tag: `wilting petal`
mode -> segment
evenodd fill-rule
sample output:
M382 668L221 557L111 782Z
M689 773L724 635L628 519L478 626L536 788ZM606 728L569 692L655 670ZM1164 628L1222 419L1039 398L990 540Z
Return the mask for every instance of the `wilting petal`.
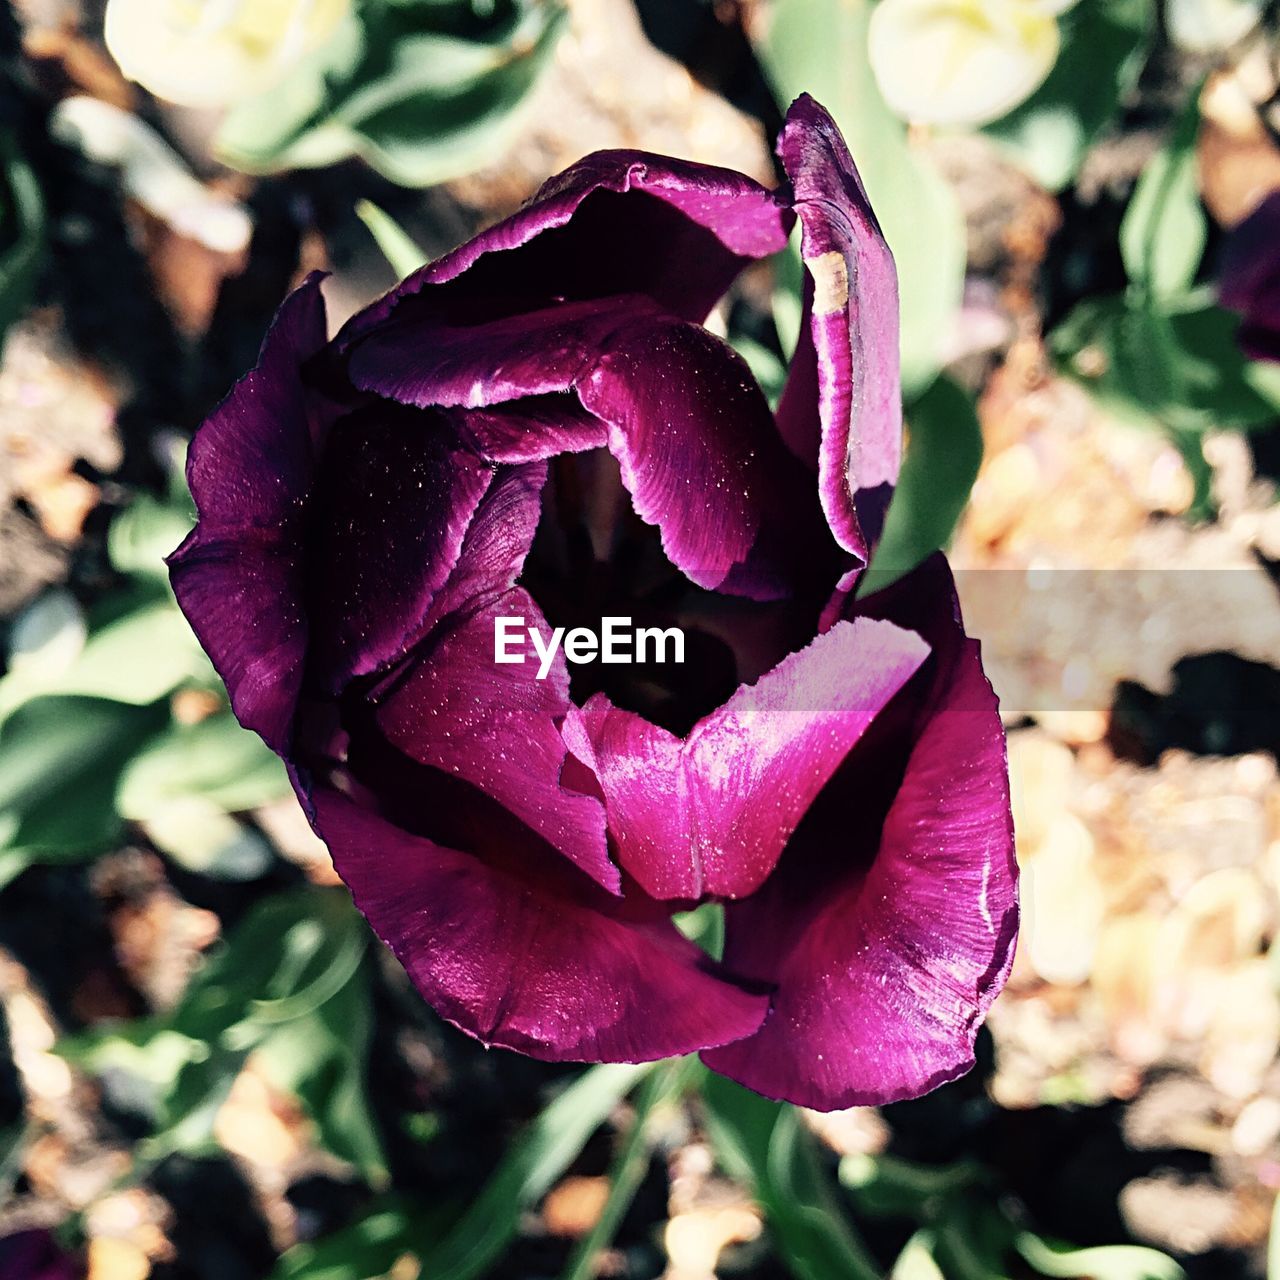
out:
M935 619L922 629L935 654L916 678L922 685L904 690L902 707L909 711L915 694L923 698L919 713L900 717L903 729L923 715L901 782L881 829L829 804L818 822L800 830L761 892L726 909L725 964L734 974L777 985L770 1017L756 1037L704 1054L707 1065L759 1092L821 1109L878 1104L919 1094L970 1069L977 1026L1009 973L1017 924L1016 881L1003 732L994 695L982 672L976 642L964 639L946 596L933 591ZM822 801L873 794L884 787L883 761L893 747L878 739L857 747ZM934 562L897 599L928 592L937 567Z
M621 865L649 894L661 899L734 898L754 892L772 871L780 853L813 800L876 715L918 668L929 650L919 636L887 623L864 619L838 624L703 720L683 740L598 696L564 722L564 735L572 753L598 776Z
M1280 361L1280 255L1276 252L1280 239L1280 194L1280 190L1269 195L1227 238L1220 275L1220 295L1223 305L1244 314L1238 337L1242 349L1253 359Z
M326 338L325 314L318 276L313 275L285 301L264 341L258 365L240 381L197 433L189 452L186 474L199 514L199 525L169 560L174 591L198 638L225 682L237 717L277 751L284 749L301 682L307 637L302 578L303 509L311 483L315 440L323 424L323 408L302 382L301 364L320 349Z
M415 761L461 778L493 798L610 892L621 892L620 874L608 857L603 806L596 799L560 786L567 751L557 725L569 710L568 675L563 654L559 651L546 679L538 679L538 659L526 642L525 661L517 665L496 662L495 619L509 616L549 637L551 629L527 593L516 587L466 618L433 642L393 690L382 697L377 719L388 740Z
M370 673L401 656L417 633L436 592L446 583L458 560L464 535L493 474L487 466L461 444L443 413L412 410L383 402L344 417L330 431L315 483L314 503L323 514L313 534L308 567L313 672L329 692L337 692L354 676Z
M348 348L392 317L460 315L493 318L543 308L562 300L569 303L626 294L642 294L664 308L693 321L702 321L745 264L784 248L792 218L768 190L739 172L633 151L607 151L592 154L548 181L523 209L407 278L400 286L352 319L339 336L340 345Z
M866 559L869 539L860 524L856 507L858 492L895 482L900 465L902 425L900 394L897 283L894 263L843 139L826 111L805 94L791 106L778 148L794 192L794 205L802 227L801 251L810 279L799 348L778 414L779 429L795 451L818 466L819 496L830 527L842 547Z
M336 793L322 790L312 796L319 830L360 909L397 956L424 997L442 1016L483 1041L548 1060L643 1061L681 1054L750 1034L759 1026L768 1002L712 975L706 957L666 920L632 921L611 914L590 902L542 891L534 874L525 879L401 830Z

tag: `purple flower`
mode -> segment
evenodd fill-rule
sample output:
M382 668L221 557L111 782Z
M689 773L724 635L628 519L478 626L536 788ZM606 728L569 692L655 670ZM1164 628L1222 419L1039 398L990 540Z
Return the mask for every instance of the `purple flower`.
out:
M7 1280L80 1280L85 1270L83 1264L60 1248L51 1232L43 1228L31 1228L0 1238L0 1275Z
M1017 918L1004 739L996 705L940 555L867 600L853 597L897 471L901 436L896 283L892 261L842 139L824 110L805 97L792 107L779 147L789 182L774 192L737 173L637 152L596 153L550 181L522 211L409 278L327 341L319 284L313 277L283 305L256 366L198 432L188 466L200 524L171 560L178 599L227 683L235 712L288 762L300 797L360 908L442 1016L482 1040L549 1060L640 1060L701 1050L708 1065L763 1093L826 1109L911 1096L969 1069L977 1026L1009 970ZM802 338L776 415L737 354L702 323L747 265L781 250L797 218L810 277ZM562 647L543 666L496 661L503 618L536 629L601 625L608 616L684 637L684 662L567 664ZM716 963L682 935L671 917L705 900L725 903L725 956Z
M1232 231L1225 244L1220 276L1220 297L1223 305L1242 313L1243 319L1238 334L1239 345L1251 359L1280 361L1280 250L1280 191L1274 191Z

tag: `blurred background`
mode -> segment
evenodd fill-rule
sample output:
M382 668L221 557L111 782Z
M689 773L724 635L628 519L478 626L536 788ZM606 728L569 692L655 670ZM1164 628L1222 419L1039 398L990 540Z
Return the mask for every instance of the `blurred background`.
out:
M460 1280L549 1277L962 1280L1091 1277L1095 1280L1280 1280L1280 1243L1267 1243L1280 1169L1280 787L1280 130L1277 4L1234 0L128 0L5 0L0 12L0 1269L2 1280ZM908 454L881 569L892 572L947 544L1008 723L1026 921L1013 976L980 1038L977 1071L917 1102L817 1117L760 1100L683 1062L652 1067L553 1067L478 1046L435 1018L355 913L270 753L240 727L169 593L161 561L192 523L180 466L190 432L252 360L275 307L304 272L322 267L337 322L413 267L515 209L549 175L597 147L637 147L734 167L772 184L780 112L802 90L822 100L843 127L900 266ZM752 269L713 317L776 398L800 321L800 259L791 253Z

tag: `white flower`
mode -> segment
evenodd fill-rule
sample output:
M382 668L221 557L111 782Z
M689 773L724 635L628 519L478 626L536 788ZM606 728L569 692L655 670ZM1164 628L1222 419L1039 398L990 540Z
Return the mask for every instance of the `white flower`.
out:
M912 121L948 125L978 125L997 119L1027 98L1043 82L1057 59L1060 39L1056 16L1076 0L882 0L871 16L868 54L878 85L892 111Z
M158 97L185 106L212 107L229 105L272 88L307 54L323 44L350 9L350 0L108 0L105 18L105 42L124 74Z
M1260 21L1265 0L1168 0L1166 19L1170 36L1179 47L1192 52L1211 52L1229 47L1247 35Z

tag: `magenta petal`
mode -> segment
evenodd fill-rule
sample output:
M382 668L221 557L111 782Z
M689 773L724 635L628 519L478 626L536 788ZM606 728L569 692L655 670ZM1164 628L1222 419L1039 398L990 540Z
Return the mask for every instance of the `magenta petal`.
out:
M765 187L734 171L636 151L608 151L592 154L548 181L523 209L407 278L401 285L348 323L338 340L346 348L402 310L423 307L443 316L468 306L489 317L544 307L558 301L574 302L624 294L643 294L663 308L694 321L702 321L745 264L782 249L794 216Z
M900 394L897 281L893 260L841 135L826 111L805 94L790 107L778 150L793 188L793 205L802 226L801 252L809 274L805 319L791 377L779 409L779 428L792 447L818 463L820 501L841 546L865 559L869 544L856 512L857 492L895 482L900 464L902 425Z
M307 636L302 577L303 506L311 484L314 444L327 416L319 401L303 384L301 367L326 341L325 309L317 275L312 275L282 306L265 339L257 366L235 386L198 432L188 454L187 477L200 517L196 528L169 561L171 578L179 603L226 685L237 717L279 752L285 749L301 683Z
M556 895L540 886L535 867L525 879L401 830L333 791L319 791L313 795L317 826L357 904L402 963L426 1000L444 1017L483 1042L554 1061L644 1061L682 1054L751 1034L760 1024L768 1002L712 975L706 957L666 920L627 920L607 909L614 900L601 895L602 903Z
M482 452L495 445L494 459L546 457L560 450L575 452L605 443L621 464L622 478L642 519L659 527L666 556L697 585L764 597L780 595L784 564L798 546L808 553L821 537L816 505L800 483L803 469L781 444L767 403L745 364L727 344L699 326L660 313L644 298L611 298L468 327L421 328L395 320L354 349L350 374L360 386L417 405L463 406L459 428ZM752 558L765 519L777 535ZM580 406L552 393L576 391ZM425 343L433 353L430 362L421 357Z
M492 461L506 463L524 463L544 460L561 454L582 452L604 447L608 438L605 425L584 409L576 398L568 394L551 394L525 398L487 408L459 411L454 414L457 429L477 454Z
M752 893L764 882L809 805L876 715L919 667L929 649L918 636L888 623L866 619L842 622L733 697L682 740L630 712L614 708L600 695L566 721L563 735L575 757L595 772L605 799L609 826L623 868L651 895L660 899L735 898Z
M919 1094L970 1069L977 1027L1009 974L1017 925L1016 879L1004 739L994 695L982 671L976 642L965 640L947 597L934 592L935 620L925 631L936 655L917 678L932 686L901 784L880 830L867 833L854 814L799 835L760 894L727 909L725 963L733 973L777 984L771 1015L756 1037L703 1055L707 1065L766 1095L825 1110L883 1103ZM883 784L877 765L887 745L877 741L872 755L853 756L834 784L852 803L863 790Z
M1238 337L1245 354L1254 359L1280 362L1280 258L1276 247L1280 240L1280 195L1279 191L1269 194L1249 216L1230 232L1225 242L1220 273L1220 298L1223 305L1242 313L1243 321Z
M567 666L561 653L545 679L537 679L538 662L531 650L523 664L500 664L495 661L495 618L514 617L548 635L551 629L527 593L515 587L431 640L426 653L383 699L376 718L387 739L411 759L461 778L489 795L611 893L621 892L620 875L608 856L603 808L596 798L561 787L561 777L567 752L558 725L569 709Z
M491 470L460 443L442 413L418 411L381 403L342 418L330 431L315 484L314 503L325 514L314 535L309 564L312 663L316 678L329 692L337 692L353 677L373 672L401 656L415 637L434 596L453 573L470 520L491 479Z
M618 333L630 330L643 317L663 314L648 298L637 295L563 304L509 317L488 318L482 323L460 323L452 318L394 317L354 348L348 359L348 373L355 385L409 405L477 408L569 390L590 371Z
M584 406L609 426L609 448L620 464L622 480L640 518L659 528L665 556L699 586L767 598L781 593L766 564L757 572L733 572L748 562L766 519L791 522L794 529L809 534L808 506L792 485L794 461L779 442L768 405L746 366L725 342L698 326L671 319L637 324L615 340L578 391Z

